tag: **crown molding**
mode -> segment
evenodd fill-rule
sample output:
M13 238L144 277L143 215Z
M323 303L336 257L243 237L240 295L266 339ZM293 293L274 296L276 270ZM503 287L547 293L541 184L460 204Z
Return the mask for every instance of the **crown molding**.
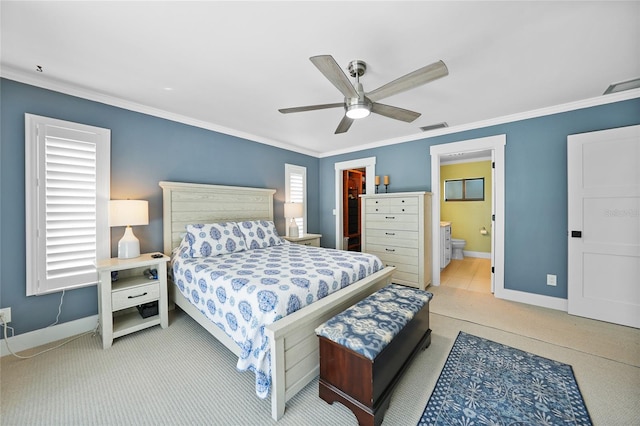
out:
M3 64L0 68L0 77L73 96L173 121L275 147L318 158L323 158L424 139L528 119L617 102L640 97L640 88L626 91L609 94L587 99L489 119L396 138L388 139L341 150L322 152L306 149L293 145L237 130L137 103L58 80L34 75Z
M343 154L413 141L428 139L438 136L457 133L465 131L477 129L534 118L576 110L613 103L632 99L636 98L640 98L640 88L626 91L614 93L558 105L494 118L460 125L438 129L431 131L375 142L369 144L361 145L356 149L347 149L323 153L319 155L322 158Z
M38 76L4 65L0 69L0 77L26 84L109 105L192 126L209 130L259 143L315 157L319 156L319 152L306 149L278 141L200 120L130 101L66 82L55 79Z

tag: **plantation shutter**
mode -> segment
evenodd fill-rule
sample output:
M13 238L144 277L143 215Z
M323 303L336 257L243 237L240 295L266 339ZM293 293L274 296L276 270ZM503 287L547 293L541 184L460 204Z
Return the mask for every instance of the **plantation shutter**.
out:
M27 149L32 148L35 154L35 159L28 155L27 160L31 167L27 171L35 180L28 179L27 186L32 192L26 201L36 204L27 207L27 228L32 225L32 234L27 236L27 294L40 294L94 284L98 281L95 263L97 259L109 257L109 237L107 221L107 205L109 190L108 164L109 150L109 130L38 117L46 120L28 120L35 137L27 143ZM105 174L103 156L107 158L106 179Z
M286 185L286 202L295 202L303 204L303 210L304 214L302 218L296 218L295 220L299 229L299 235L304 235L307 229L306 224L307 211L306 198L306 167L285 164Z

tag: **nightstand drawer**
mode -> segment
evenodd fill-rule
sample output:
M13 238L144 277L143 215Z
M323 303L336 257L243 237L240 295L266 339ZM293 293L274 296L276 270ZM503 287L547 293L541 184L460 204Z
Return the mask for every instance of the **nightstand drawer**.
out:
M112 310L115 311L135 306L153 301L159 299L160 293L158 280L144 285L139 285L112 292Z

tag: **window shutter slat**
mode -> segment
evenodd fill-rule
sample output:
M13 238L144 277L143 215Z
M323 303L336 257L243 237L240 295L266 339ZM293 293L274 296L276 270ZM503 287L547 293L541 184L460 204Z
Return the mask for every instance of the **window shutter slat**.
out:
M95 270L94 262L96 258L96 219L97 201L95 192L97 175L96 144L47 136L45 140L45 160L46 172L45 187L46 195L45 218L46 240L45 248L46 264L46 280L67 276L69 280Z

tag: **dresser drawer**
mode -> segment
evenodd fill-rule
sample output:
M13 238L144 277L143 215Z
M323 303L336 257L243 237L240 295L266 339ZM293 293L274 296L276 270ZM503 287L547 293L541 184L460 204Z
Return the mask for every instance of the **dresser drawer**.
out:
M395 214L402 214L406 213L413 214L418 214L419 212L419 206L417 205L390 205L388 211L388 213Z
M366 211L370 213L400 213L404 212L409 213L418 213L418 209L419 205L417 197L394 197L392 198L366 199L365 202Z
M367 252L384 253L388 255L394 255L406 257L412 257L417 259L418 255L418 249L416 248L401 247L384 245L371 244L367 244Z
M115 291L112 292L112 309L115 311L135 306L153 301L159 299L160 293L159 281L152 281L147 284L130 287Z
M399 230L418 231L419 217L417 214L395 214L389 213L385 214L373 213L366 213L366 219L367 229Z
M419 210L418 198L414 197L407 197L403 198L388 198L388 213L410 213L417 214Z
M418 255L418 249L414 249L395 247L386 247L373 244L367 246L367 252L377 256L383 261L386 261L398 263L402 263L408 265L418 265L419 260Z
M419 266L416 258L411 259L397 255L374 252L371 252L371 254L377 255L385 266L393 266L397 268L394 274L394 278L396 278L396 274L400 272L418 275L419 271Z
M371 229L366 232L366 242L367 246L375 244L376 245L402 247L419 248L419 233L415 231L374 229Z

